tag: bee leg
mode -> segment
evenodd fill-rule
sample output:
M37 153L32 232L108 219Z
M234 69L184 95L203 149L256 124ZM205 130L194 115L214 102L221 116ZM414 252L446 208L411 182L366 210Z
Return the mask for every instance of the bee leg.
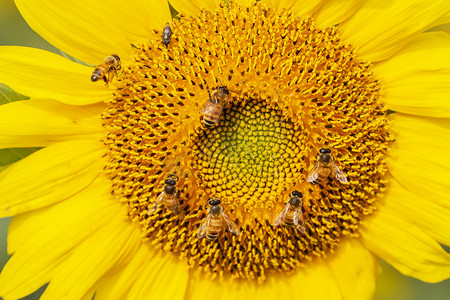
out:
M110 82L108 83L112 82L112 81L114 77L117 73L114 67L114 72L109 72L110 76L108 81Z
M184 219L185 215L183 210L180 210L178 214L176 214L177 218L177 219L182 220Z
M175 208L173 208L172 212L174 215L179 216L182 211L181 208L177 207Z
M121 70L121 66L117 67L119 68L114 68L114 73L116 77L119 77L119 73L120 74L122 73L117 71Z
M104 83L105 81L105 86L108 87L109 87L109 81L110 83L109 77L106 77L110 75L108 74L106 74L103 78Z
M114 72L109 71L106 76L108 76L108 77L105 82L107 83L105 84L108 88L110 81L111 83L113 79L115 74L115 70L114 68Z
M306 232L303 221L301 224L297 225L298 230L302 233L304 234Z

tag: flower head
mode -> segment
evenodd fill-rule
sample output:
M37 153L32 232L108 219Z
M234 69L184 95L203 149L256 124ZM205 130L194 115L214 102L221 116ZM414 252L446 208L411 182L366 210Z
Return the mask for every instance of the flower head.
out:
M148 6L141 3L101 16L101 4L92 4L93 13L79 5L77 13L58 14L61 4L18 1L18 7L34 29L67 53L97 67L84 66L38 50L6 47L0 48L0 79L32 100L1 106L1 130L9 135L0 136L3 147L32 146L46 147L2 172L0 190L8 196L0 202L3 215L13 215L8 251L15 253L0 277L0 294L7 299L21 297L49 281L46 298L72 297L121 298L147 298L155 295L192 298L219 290L242 297L262 293L271 296L301 293L302 297L358 299L371 297L377 271L376 254L407 274L432 282L449 277L450 259L437 243L449 244L445 219L449 183L439 177L426 177L423 172L432 172L429 165L419 162L435 163L444 171L441 160L423 153L431 149L423 134L409 124L432 131L437 147L447 147L442 138L449 131L445 99L450 87L434 85L448 77L449 65L442 66L444 75L433 74L450 40L446 34L421 32L450 18L450 6L443 1L423 9L425 0L409 6L399 0L386 8L377 8L369 1L352 1L336 6L334 1L300 3L263 1L211 2L200 3L170 2L180 14L170 21L168 3L163 1ZM61 37L64 28L53 28L50 23L64 17L81 29L92 28L93 32L79 31L76 36ZM398 25L395 17L386 25L386 17L398 14L425 19L421 27ZM426 102L427 93L439 87L439 102ZM413 82L419 83L415 96L403 100ZM34 117L28 121L17 118L24 110ZM26 188L19 191L12 182L22 182ZM7 131L11 123L21 132ZM38 11L52 18L40 20ZM329 289L317 290L324 282ZM360 289L352 289L356 279Z

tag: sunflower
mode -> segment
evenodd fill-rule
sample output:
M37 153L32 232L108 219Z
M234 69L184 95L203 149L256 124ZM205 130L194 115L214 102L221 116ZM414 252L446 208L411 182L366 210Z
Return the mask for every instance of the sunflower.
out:
M18 299L49 283L42 299L172 299L234 298L371 299L379 269L379 256L403 273L431 283L440 281L450 276L450 257L439 244L450 245L449 159L450 109L450 38L447 33L423 31L450 21L450 3L446 0L378 1L293 1L169 1L74 1L15 0L18 8L33 30L77 61L36 49L4 46L0 48L0 81L31 99L0 106L0 147L43 147L0 173L1 217L13 216L8 233L8 252L13 255L0 275L0 295L5 299ZM89 80L96 69L106 84Z

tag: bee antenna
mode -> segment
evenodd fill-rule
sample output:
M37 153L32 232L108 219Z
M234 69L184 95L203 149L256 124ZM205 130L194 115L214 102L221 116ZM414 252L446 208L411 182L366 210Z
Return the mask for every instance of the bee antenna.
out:
M221 78L217 78L219 81L222 87L223 86L224 86L220 79Z

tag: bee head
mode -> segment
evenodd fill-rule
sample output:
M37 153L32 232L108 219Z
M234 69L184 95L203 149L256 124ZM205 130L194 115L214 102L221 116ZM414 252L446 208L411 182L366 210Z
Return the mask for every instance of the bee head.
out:
M114 54L110 55L115 58L119 63L120 61L120 57L118 55Z
M172 186L176 184L176 180L171 178L166 179L164 182L166 185L172 185Z
M291 194L290 196L293 197L302 198L303 196L301 192L297 190L294 190Z
M217 88L227 95L231 94L230 93L228 89L224 86L219 86L221 87Z
M208 201L209 205L211 206L215 206L220 204L221 202L222 201L218 198L210 198Z
M301 200L303 196L301 192L296 190L295 189L292 193L291 191L290 197L291 197L289 201L290 201L290 204L294 207L299 207L297 206L301 205Z
M321 148L319 152L320 152L320 156L319 161L326 164L330 163L330 162L332 159L331 150L327 148Z

